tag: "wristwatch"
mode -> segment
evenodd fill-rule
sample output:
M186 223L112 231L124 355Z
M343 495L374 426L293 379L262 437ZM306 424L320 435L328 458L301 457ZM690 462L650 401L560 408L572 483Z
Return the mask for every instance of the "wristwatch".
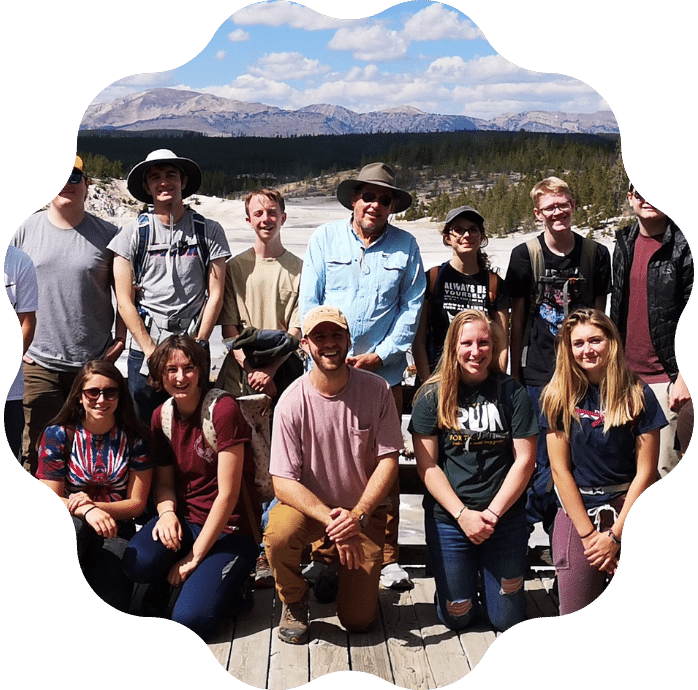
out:
M366 513L359 513L355 511L351 511L358 516L359 526L360 524L361 529L363 529L367 526L370 515Z

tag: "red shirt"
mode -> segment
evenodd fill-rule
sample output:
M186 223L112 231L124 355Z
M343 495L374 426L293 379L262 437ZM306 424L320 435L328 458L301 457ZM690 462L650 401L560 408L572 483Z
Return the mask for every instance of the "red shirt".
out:
M662 236L650 237L639 234L635 243L629 283L629 297L625 356L629 367L647 383L657 383L670 381L659 359L652 343L649 326L647 273L650 259L661 246Z
M201 422L203 394L196 411L185 420L181 419L175 404L173 410L171 446L162 430L161 414L162 406L156 409L152 421L156 462L161 466L174 465L178 516L194 524L203 525L218 493L218 453L241 443L245 444L244 463L244 475L254 478L254 469L250 445L251 431L244 419L237 403L231 396L222 396L215 405L212 418L216 432L217 452L210 448L204 438ZM238 528L244 533L251 534L243 501L241 495L224 531L231 532ZM252 482L248 482L248 487L252 487Z

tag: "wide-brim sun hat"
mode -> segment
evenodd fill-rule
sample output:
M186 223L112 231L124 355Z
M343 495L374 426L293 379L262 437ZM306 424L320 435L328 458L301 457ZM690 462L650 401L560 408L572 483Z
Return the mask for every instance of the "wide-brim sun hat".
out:
M364 166L355 178L345 180L340 183L337 190L337 199L345 208L352 209L352 198L355 190L363 184L370 184L389 189L395 198L395 205L391 212L399 213L408 209L412 203L412 198L411 194L395 186L395 173L390 167L383 163L377 162Z
M167 149L159 149L149 153L145 160L137 164L129 173L127 179L127 189L134 198L145 203L152 203L152 196L144 189L143 184L146 171L153 165L171 164L181 168L187 179L186 183L182 190L182 198L186 198L199 190L202 180L202 173L197 163L190 159L179 157L172 151Z

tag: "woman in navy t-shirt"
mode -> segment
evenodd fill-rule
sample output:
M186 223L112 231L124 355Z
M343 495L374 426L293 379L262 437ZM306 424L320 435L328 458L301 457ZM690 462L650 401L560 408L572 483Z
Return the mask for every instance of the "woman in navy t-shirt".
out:
M541 426L548 429L547 442L553 479L562 507L558 512L553 529L552 546L554 563L557 570L561 615L579 610L599 596L617 567L624 521L635 499L656 480L659 446L659 431L667 422L651 390L627 368L619 334L613 322L601 311L581 308L569 315L558 332L556 366L552 380L543 390L541 398Z

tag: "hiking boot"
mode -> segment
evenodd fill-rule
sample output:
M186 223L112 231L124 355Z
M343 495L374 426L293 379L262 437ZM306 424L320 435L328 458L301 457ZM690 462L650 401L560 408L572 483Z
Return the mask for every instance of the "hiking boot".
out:
M257 559L256 563L254 583L255 588L260 589L273 587L275 583L273 573L265 553L263 551Z
M396 590L407 590L412 588L413 584L408 573L396 562L384 566L381 571L380 584L385 588Z
M339 579L339 568L338 564L332 564L324 567L315 580L313 589L316 600L320 603L330 603L336 600L338 591Z
M309 622L309 603L307 591L302 600L298 602L288 604L284 603L278 633L278 637L283 641L290 644L304 644L308 642Z

